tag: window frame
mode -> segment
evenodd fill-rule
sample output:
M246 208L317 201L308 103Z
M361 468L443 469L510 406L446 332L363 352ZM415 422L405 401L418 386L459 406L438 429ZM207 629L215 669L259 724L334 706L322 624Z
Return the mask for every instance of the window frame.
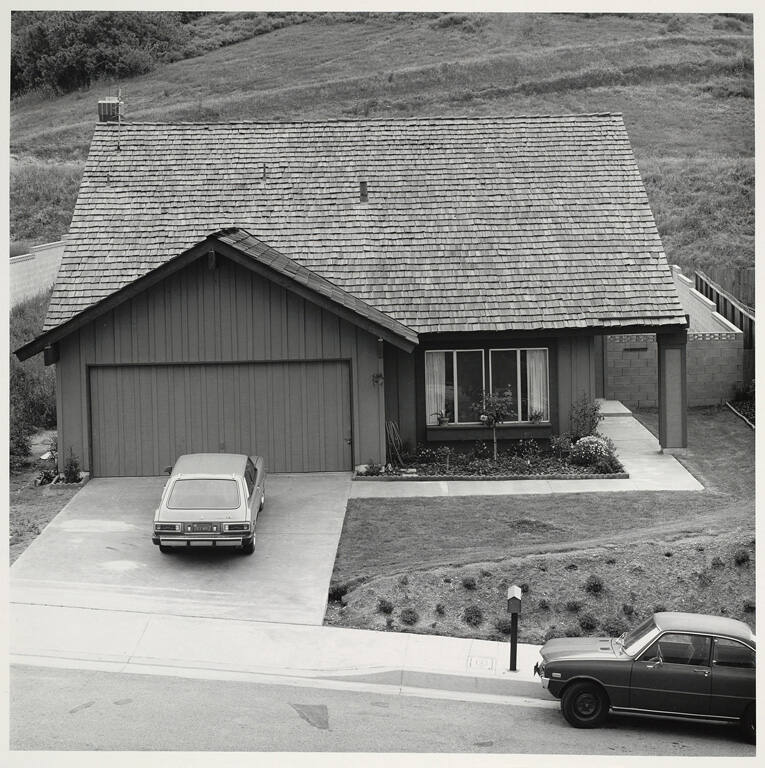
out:
M712 643L711 662L713 667L716 666L723 669L747 669L756 670L756 650L751 648L748 644L738 639L724 636L712 636ZM718 662L716 658L717 652L718 641L723 641L741 646L754 656L754 665L753 667L722 663Z
M494 392L493 383L492 352L516 352L516 381L515 386L517 399L517 408L518 418L514 421L504 422L502 423L521 424L532 424L537 423L547 425L551 424L550 375L550 360L549 347L534 347L489 348L488 362L489 376L489 391ZM522 389L521 380L521 368L520 353L523 351L544 351L546 363L546 389L548 411L547 418L536 422L529 420L521 420L522 411L521 394Z
M446 427L472 425L482 425L480 421L459 421L458 393L459 389L457 366L457 353L464 352L481 352L482 392L485 392L486 384L486 350L483 348L455 348L447 349L435 348L424 350L424 370L427 370L427 355L430 353L452 353L454 385L454 421L444 425L432 424L428 423L429 413L425 417L426 427L431 428L441 426L442 428Z

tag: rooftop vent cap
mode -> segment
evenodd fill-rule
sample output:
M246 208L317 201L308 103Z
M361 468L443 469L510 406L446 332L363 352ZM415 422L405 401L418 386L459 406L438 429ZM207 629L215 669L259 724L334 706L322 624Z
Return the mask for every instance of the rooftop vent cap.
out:
M119 120L121 103L119 97L112 97L110 96L98 101L98 112L99 122L116 122Z

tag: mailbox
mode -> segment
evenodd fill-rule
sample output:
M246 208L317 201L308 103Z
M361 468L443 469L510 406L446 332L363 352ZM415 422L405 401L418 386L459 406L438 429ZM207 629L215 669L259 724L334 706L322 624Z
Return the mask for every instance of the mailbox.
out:
M521 605L522 591L520 587L516 585L508 586L507 599L507 609L510 614L519 614L521 611Z

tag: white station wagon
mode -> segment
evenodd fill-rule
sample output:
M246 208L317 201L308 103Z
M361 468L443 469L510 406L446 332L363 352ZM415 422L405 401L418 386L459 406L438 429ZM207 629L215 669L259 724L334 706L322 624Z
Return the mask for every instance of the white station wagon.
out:
M240 547L246 555L254 552L256 520L265 503L265 466L262 458L236 454L187 454L177 459L163 492L160 504L155 513L152 542L164 553L193 546Z

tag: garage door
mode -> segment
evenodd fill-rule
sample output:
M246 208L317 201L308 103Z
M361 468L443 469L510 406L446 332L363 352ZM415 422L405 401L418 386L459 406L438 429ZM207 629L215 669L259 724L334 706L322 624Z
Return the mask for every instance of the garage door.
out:
M181 454L196 452L226 452L264 455L269 472L348 471L352 466L349 370L347 361L118 366L90 368L90 401L92 470L93 476L157 476Z

